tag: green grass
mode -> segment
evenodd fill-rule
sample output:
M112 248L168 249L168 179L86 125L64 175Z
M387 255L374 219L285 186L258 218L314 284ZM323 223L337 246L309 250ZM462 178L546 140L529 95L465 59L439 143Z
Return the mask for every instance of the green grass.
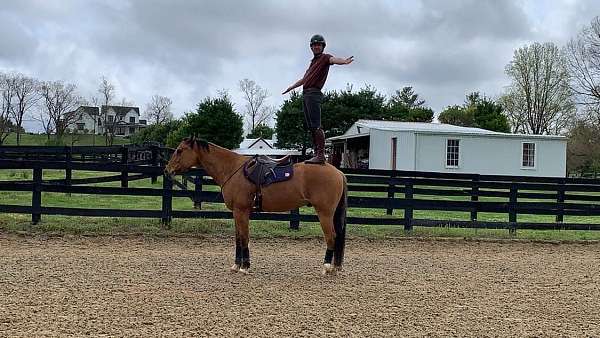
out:
M174 219L169 230L163 229L158 219L80 217L54 216L43 215L41 224L31 226L31 215L0 214L0 230L14 232L113 235L132 234L173 236L178 235L220 235L233 236L234 228L232 220L182 219ZM406 233L402 226L374 226L353 224L348 226L348 235L352 237L377 238L414 237L434 237L508 239L549 240L563 241L582 240L600 240L600 231L518 230L516 236L505 230L474 229L443 226L437 227L416 227L410 233ZM161 210L161 197L93 195L83 194L73 194L42 192L42 202L44 206L82 208L138 209ZM251 221L252 237L282 237L305 238L322 237L319 223L302 223L299 231L289 230L289 222L259 221ZM433 211L417 211L413 212L415 218L445 220L468 220L471 214L467 212ZM0 193L0 204L21 205L31 205L32 192L4 192ZM403 217L403 210L394 210L393 215L387 215L384 209L351 208L348 212L348 216L367 217ZM32 170L0 170L0 181L31 180ZM554 216L526 215L518 214L519 222L554 222ZM173 198L173 210L193 210L193 202L188 198ZM478 213L479 221L508 221L508 214ZM83 171L73 171L73 178L82 178L115 175L115 173ZM600 217L583 217L565 216L565 222L588 223L592 224L600 222ZM149 179L129 182L129 187L162 188L161 180L153 185ZM64 171L56 170L44 170L43 179L64 179ZM202 202L202 210L227 210L223 204ZM415 198L432 199L469 200L468 196L451 197L425 196L416 195ZM387 193L350 193L356 195L376 197L387 197ZM305 207L300 209L302 214L314 214L313 208ZM96 185L118 187L121 182L110 182ZM217 186L205 186L206 190L219 191ZM481 200L506 201L501 198L481 198Z
M102 135L81 134L77 135L64 135L63 141L65 145L86 146L91 145L102 146L106 146L105 137ZM48 139L45 134L21 134L21 140L20 145L37 146L43 146L47 144ZM16 133L11 133L4 142L3 145L16 145ZM113 141L113 145L119 145L131 143L129 139L115 136ZM51 139L55 138L51 135Z

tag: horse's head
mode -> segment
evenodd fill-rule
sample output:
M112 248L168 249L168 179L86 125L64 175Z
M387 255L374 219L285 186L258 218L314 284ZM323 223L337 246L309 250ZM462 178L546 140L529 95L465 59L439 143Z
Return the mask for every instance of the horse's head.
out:
M180 143L172 155L165 168L165 174L169 175L173 175L185 172L191 168L200 164L201 152L209 150L209 145L206 141L194 138L186 138L180 142Z

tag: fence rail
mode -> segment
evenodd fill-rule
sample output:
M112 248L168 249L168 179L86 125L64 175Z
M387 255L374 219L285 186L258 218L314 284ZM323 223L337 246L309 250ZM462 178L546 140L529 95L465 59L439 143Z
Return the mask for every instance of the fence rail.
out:
M348 208L364 208L381 210L382 217L348 217L349 224L398 225L409 231L415 226L437 226L444 225L460 227L507 229L512 232L518 229L545 229L600 230L600 224L564 223L564 216L600 216L600 199L600 180L575 178L526 177L380 170L344 169L349 185ZM202 210L202 203L223 203L222 195L215 191L207 191L206 187L216 184L201 170L193 170L175 181L163 176L162 188L130 188L127 183L132 180L151 178L155 182L163 173L158 147L139 151L150 151L151 155L144 160L130 162L129 149L125 152L121 146L110 148L120 154L120 160L107 163L55 159L42 161L4 156L0 156L0 169L33 169L33 179L19 182L0 181L0 191L32 191L32 206L0 205L0 212L32 214L32 223L40 222L42 215L133 217L160 218L166 225L174 218L200 218L223 219L232 217L231 212ZM80 208L48 207L42 205L42 192L81 194L148 196L162 197L161 210L86 209ZM288 221L291 228L297 228L300 222L318 221L314 214L301 214L299 209L286 213L254 213L250 219ZM469 213L468 220L415 219L414 212L423 211L457 211ZM538 223L518 222L518 216L523 214L538 215L555 215L554 222ZM96 171L118 173L109 176L79 179L73 179L70 173L74 170ZM195 210L172 210L172 200L177 197L190 198L194 204ZM65 179L53 180L43 180L43 169L65 170ZM508 221L479 221L479 214L484 212L508 215ZM121 187L91 186L90 184L120 180ZM63 153L93 152L85 147L74 148ZM395 209L403 211L402 217L394 214ZM109 154L106 149L101 149L100 153Z

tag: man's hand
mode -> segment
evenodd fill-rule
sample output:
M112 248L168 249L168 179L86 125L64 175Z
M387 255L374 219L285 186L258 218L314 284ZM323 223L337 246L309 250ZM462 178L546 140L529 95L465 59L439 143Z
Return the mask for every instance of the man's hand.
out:
M345 58L331 57L330 62L330 64L343 65L352 63L354 61L354 57L353 56L349 56L351 57Z
M291 90L293 89L290 87L288 87L283 93L282 91L282 95L284 95L290 91Z

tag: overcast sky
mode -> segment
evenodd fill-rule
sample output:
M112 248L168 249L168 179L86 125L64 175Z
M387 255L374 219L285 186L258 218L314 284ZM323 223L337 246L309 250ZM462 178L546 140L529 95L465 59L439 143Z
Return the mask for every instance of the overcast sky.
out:
M515 49L533 42L554 42L561 47L600 12L600 0L519 0L323 1L258 1L108 0L3 0L0 9L0 71L18 71L42 80L61 80L76 84L84 98L96 95L100 77L104 75L116 86L118 102L124 97L143 110L152 95L157 94L173 99L173 114L179 116L193 110L204 97L216 95L218 90L227 88L239 112L243 111L243 101L237 85L240 79L250 78L269 91L269 104L279 106L283 100L282 91L302 76L311 58L308 42L312 34L321 33L327 41L326 52L342 57L353 55L356 62L347 66L332 66L324 90L344 89L349 82L357 89L368 83L387 96L403 86L412 86L437 114L446 106L463 103L466 93L477 91L496 98L510 82L503 72Z

